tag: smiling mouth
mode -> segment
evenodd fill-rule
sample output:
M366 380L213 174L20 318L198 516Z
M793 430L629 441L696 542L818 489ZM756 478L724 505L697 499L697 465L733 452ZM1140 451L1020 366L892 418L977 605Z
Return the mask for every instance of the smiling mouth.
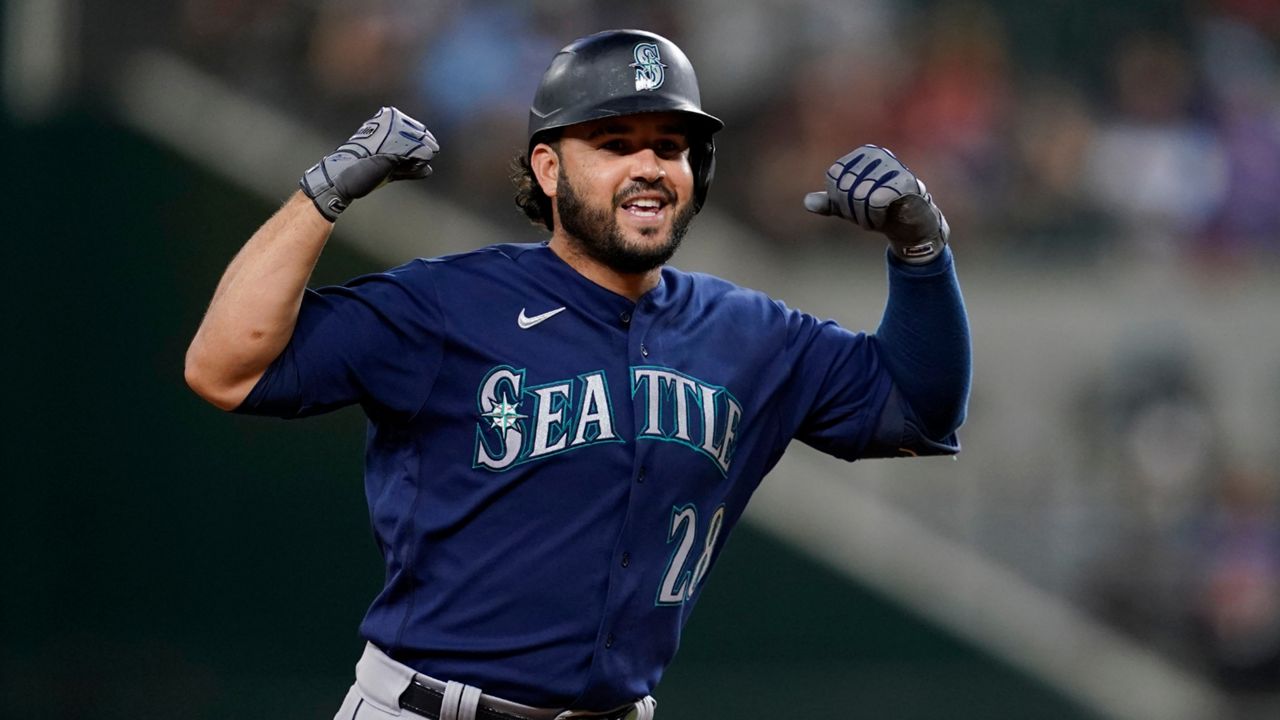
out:
M660 216L667 203L665 201L654 198L637 198L620 203L620 207L632 215L639 218L656 218Z

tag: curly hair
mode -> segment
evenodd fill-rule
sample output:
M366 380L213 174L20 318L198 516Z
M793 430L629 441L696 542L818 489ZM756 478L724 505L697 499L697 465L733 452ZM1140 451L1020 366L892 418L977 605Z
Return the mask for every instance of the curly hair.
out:
M545 227L549 231L554 231L554 225L551 199L543 192L531 168L528 152L519 152L512 160L510 166L510 178L515 188L514 202L533 224ZM545 140L558 154L559 137Z

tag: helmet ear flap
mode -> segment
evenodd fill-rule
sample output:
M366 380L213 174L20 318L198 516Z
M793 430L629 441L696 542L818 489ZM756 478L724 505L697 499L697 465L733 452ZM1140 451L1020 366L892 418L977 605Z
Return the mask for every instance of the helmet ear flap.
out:
M700 211L705 202L715 171L715 148L714 139L708 134L704 139L693 142L690 147L690 162L694 177L694 206L695 212Z

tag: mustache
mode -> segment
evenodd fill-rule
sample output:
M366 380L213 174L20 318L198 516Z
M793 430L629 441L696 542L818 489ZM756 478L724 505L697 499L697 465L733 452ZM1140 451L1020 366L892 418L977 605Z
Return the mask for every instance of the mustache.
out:
M659 194L664 202L668 204L675 204L676 198L675 192L661 180L656 180L652 182L634 181L623 188L614 196L614 204L617 208L637 196L655 192Z

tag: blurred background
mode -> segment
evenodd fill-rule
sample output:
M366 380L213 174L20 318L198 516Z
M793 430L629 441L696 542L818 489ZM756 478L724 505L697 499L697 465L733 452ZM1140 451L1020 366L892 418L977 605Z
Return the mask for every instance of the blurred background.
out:
M740 717L1255 719L1280 717L1280 479L1276 466L1280 386L1280 4L1272 0L781 0L618 3L374 0L7 0L0 8L3 79L6 400L0 511L0 718L328 718L340 705L361 646L354 629L382 580L360 484L364 419L355 409L300 423L227 416L202 403L182 384L182 355L224 266L256 226L295 189L298 175L382 105L395 104L427 124L444 146L428 182L386 188L347 212L315 275L317 285L488 242L541 240L513 205L506 166L523 144L528 104L552 53L576 37L613 26L650 28L675 40L696 64L706 109L724 120L715 185L675 264L725 276L853 328L875 329L885 296L882 242L800 209L835 157L866 141L891 147L924 179L947 214L975 337L975 386L959 459L839 463L797 446L764 485L721 559L657 697L662 719Z

